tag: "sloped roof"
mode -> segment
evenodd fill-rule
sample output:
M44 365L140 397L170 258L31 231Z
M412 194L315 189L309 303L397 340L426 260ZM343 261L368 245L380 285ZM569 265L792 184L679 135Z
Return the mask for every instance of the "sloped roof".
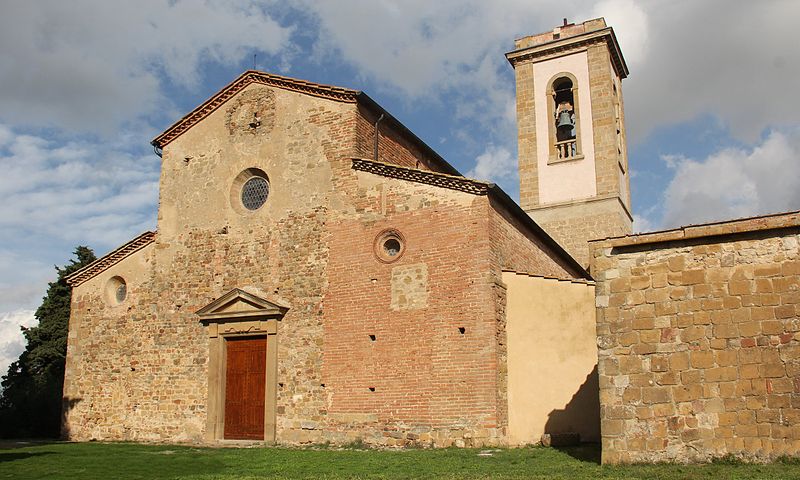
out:
M352 169L373 173L387 177L403 179L461 191L478 195L486 195L493 184L472 179L458 175L453 175L407 167L368 159L354 158L352 164Z
M364 171L378 175L437 186L461 191L475 195L486 195L506 208L509 213L527 230L539 239L576 272L581 277L588 280L592 279L588 272L557 242L530 217L510 196L497 185L493 183L484 182L464 177L400 166L367 159L352 159L352 169Z
M209 115L250 84L255 83L261 84L340 102L358 104L377 115L385 117L380 125L388 125L395 129L404 137L421 149L439 170L452 175L461 175L460 172L392 115L366 94L361 91L311 82L254 70L248 70L171 126L151 141L152 146L163 148L172 141Z
M204 118L210 114L232 97L252 83L262 84L346 103L356 103L359 92L355 90L315 83L299 79L290 78L254 70L247 70L236 79L178 121L154 139L151 143L155 146L162 148Z
M81 284L137 251L154 242L156 233L152 231L146 231L135 238L116 249L66 277L67 284L73 287L77 286Z

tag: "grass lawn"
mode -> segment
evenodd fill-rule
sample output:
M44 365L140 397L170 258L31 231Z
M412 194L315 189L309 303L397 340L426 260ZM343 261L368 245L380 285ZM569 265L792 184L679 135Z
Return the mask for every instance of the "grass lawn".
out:
M538 478L555 479L743 479L760 478L767 479L800 478L800 463L789 462L766 465L744 465L721 463L693 466L669 465L646 465L611 467L597 465L598 451L594 446L569 449L531 448L492 450L490 456L480 454L482 450L466 449L382 451L374 450L295 449L283 448L198 448L182 446L148 445L116 443L57 443L25 445L7 443L0 445L0 479L24 480L29 479L197 479L320 478L324 479L357 478L389 479L428 478L474 479L483 478L526 479Z

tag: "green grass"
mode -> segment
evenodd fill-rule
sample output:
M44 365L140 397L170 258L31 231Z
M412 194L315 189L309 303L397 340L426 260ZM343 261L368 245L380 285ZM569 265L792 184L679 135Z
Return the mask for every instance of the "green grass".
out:
M514 479L751 479L800 479L800 463L790 459L767 465L740 464L736 462L718 462L705 465L688 466L663 464L657 465L601 466L597 464L598 452L593 446L569 449L531 448L493 450L491 456L479 456L481 450L469 449L424 450L414 449L397 451L271 448L196 448L184 446L150 445L115 443L50 443L24 446L10 444L0 445L0 479L22 480L27 479L200 479L319 478L323 479L358 478L388 479L431 478L472 479L491 478Z

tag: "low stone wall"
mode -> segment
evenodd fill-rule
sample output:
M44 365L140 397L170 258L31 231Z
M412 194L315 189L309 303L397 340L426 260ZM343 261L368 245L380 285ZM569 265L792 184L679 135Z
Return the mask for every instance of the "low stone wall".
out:
M796 213L684 228L676 230L594 242L592 271L597 281L596 297L603 462L703 461L728 454L755 460L768 460L781 455L800 455L800 282L800 215Z

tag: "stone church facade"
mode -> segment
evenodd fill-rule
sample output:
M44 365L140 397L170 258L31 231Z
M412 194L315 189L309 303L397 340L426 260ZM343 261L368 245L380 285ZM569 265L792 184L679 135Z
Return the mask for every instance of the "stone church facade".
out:
M364 442L377 445L472 446L529 444L560 436L603 442L604 462L675 459L694 451L696 460L729 453L765 457L798 453L800 432L789 423L799 410L797 263L798 215L786 215L709 227L693 237L671 232L631 236L630 192L621 84L628 71L612 29L600 18L520 39L507 57L516 74L520 172L520 205L495 185L466 178L364 93L255 71L246 72L152 141L162 160L157 231L146 232L69 277L73 290L64 392L64 437L74 440L116 440L211 443L254 441L289 444Z

